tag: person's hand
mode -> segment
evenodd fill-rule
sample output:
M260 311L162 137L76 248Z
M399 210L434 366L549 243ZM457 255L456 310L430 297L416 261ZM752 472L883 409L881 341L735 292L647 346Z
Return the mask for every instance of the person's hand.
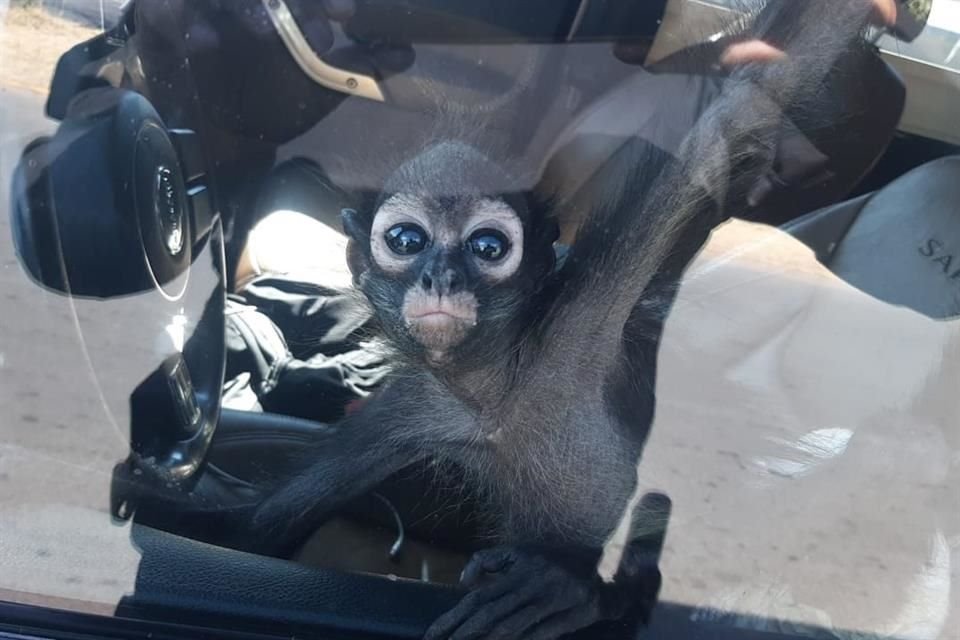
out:
M896 0L872 0L874 7L874 14L872 17L874 24L881 27L891 27L896 24L898 12Z
M261 0L144 0L135 5L141 56L153 99L178 111L195 102L207 119L221 129L244 138L274 145L283 143L306 131L338 105L345 95L323 88L303 73L282 42ZM321 56L329 52L335 42L331 22L349 19L354 12L354 0L285 0L304 36L315 53Z
M782 50L759 39L754 39L735 43L727 47L721 57L721 65L729 67L752 62L771 62L783 59L786 55ZM891 27L897 22L897 6L895 0L872 0L873 10L871 20L876 26Z

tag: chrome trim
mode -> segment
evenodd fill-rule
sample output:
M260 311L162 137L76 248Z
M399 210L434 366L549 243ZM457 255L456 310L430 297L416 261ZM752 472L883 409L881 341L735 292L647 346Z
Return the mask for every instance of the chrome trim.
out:
M330 89L344 93L382 102L385 98L376 80L370 76L349 72L326 63L316 53L309 44L284 0L261 0L274 26L291 56L306 75L319 84Z

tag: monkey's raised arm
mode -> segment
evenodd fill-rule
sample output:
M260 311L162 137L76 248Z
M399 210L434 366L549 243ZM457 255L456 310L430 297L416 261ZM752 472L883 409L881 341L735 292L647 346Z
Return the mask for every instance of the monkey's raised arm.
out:
M742 64L732 70L719 95L701 115L682 144L678 159L666 162L650 145L628 144L609 165L598 191L602 199L593 209L571 253L564 290L555 302L544 331L546 360L612 362L619 349L623 327L648 285L672 254L693 221L711 220L709 227L730 215L723 206L741 196L771 164L776 140L786 109L810 121L816 119L824 79L838 59L860 43L859 37L874 7L870 0L771 0L742 37L767 41L784 53L777 60ZM583 339L588 320L595 330L594 337ZM548 363L544 370L556 370L560 363ZM585 320L583 309L592 310Z

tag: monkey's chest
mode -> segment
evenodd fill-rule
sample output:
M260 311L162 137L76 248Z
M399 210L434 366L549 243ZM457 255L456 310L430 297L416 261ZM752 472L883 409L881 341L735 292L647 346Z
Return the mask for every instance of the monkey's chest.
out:
M561 544L574 543L595 546L602 544L621 518L633 492L640 450L629 442L601 408L587 405L567 411L565 415L542 414L538 420L501 425L488 440L476 477L487 486L495 515L501 515L502 535L517 542L532 541Z

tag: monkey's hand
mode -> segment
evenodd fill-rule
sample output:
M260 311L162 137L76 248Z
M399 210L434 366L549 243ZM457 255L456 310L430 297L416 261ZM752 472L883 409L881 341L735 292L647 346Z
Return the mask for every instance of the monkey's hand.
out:
M514 547L498 547L475 553L462 574L461 584L471 590L458 605L435 621L426 634L425 640L470 640L482 638L548 640L574 632L603 620L614 620L635 612L645 622L660 586L660 576L655 565L642 572L635 572L634 578L626 582L604 584L596 573L596 558L568 558L555 554Z

